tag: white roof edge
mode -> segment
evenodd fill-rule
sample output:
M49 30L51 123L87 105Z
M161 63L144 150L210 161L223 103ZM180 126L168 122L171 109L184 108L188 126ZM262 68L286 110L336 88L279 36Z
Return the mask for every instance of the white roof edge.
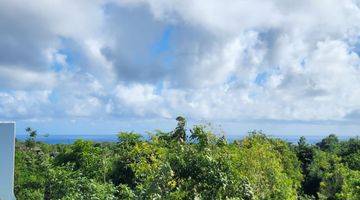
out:
M0 121L0 123L11 123L15 124L17 122L13 121Z

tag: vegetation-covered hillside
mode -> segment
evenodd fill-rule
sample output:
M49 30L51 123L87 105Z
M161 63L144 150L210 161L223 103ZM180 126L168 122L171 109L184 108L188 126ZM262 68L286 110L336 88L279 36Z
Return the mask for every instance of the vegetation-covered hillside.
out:
M229 142L223 137L216 137L206 126L195 126L186 131L185 118L177 117L178 125L173 131L168 133L159 131L150 134L150 139L146 140L136 133L120 132L118 143L96 143L89 141L78 140L73 144L68 145L62 144L52 145L36 142L36 131L29 128L29 139L24 142L17 141L16 152L15 191L17 200L61 199L87 200L136 199L240 199L246 200L257 199L261 200L274 199L337 199L360 200L360 141L358 137L343 141L339 141L335 135L330 135L315 145L309 145L302 136L297 145L288 143L279 139L270 138L259 132L252 132L242 140Z

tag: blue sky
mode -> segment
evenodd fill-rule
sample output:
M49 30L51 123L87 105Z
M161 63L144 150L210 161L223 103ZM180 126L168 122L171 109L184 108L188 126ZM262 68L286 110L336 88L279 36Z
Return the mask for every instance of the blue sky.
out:
M17 122L17 131L20 135L28 125L43 133L56 134L111 134L122 130L144 132L156 129L172 130L176 123L174 119L179 115L187 117L190 125L211 122L215 132L224 131L229 134L242 134L255 129L277 135L323 135L334 133L341 135L357 135L360 130L360 59L359 55L360 21L360 2L356 0L307 0L295 3L289 0L280 1L274 0L264 2L259 0L230 1L200 0L196 1L184 0L125 0L73 1L65 0L47 1L37 0L30 3L19 0L0 1L0 120Z

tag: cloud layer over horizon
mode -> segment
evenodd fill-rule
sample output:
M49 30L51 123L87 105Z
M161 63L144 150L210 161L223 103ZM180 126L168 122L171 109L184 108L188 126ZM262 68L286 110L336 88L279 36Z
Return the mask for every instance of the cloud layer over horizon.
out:
M75 1L65 0L45 1L0 0L0 119L23 120L76 119L80 118L95 119L160 118L167 119L182 115L195 119L202 119L232 121L237 120L340 121L358 123L360 118L360 0L306 0L302 1L280 0L263 1L257 0L232 1L202 0L117 0Z

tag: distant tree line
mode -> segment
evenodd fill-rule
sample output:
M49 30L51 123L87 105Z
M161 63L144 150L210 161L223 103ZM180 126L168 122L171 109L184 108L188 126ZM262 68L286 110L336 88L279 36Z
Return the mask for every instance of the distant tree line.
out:
M37 131L30 128L26 129L29 135L28 139L24 142L16 141L15 193L18 200L48 200L52 199L71 200L161 199L215 199L248 200L291 199L308 200L312 199L347 200L360 200L360 141L358 136L342 142L334 135L330 135L315 145L308 144L305 138L301 137L297 144L292 144L279 139L271 138L260 132L254 131L243 139L228 142L224 136L215 136L209 127L197 125L186 131L186 120L182 117L177 117L178 125L172 132L157 131L149 134L150 139L146 140L139 134L131 132L119 132L117 143L106 142L96 143L90 141L78 140L72 144L58 144L52 145L36 141Z

